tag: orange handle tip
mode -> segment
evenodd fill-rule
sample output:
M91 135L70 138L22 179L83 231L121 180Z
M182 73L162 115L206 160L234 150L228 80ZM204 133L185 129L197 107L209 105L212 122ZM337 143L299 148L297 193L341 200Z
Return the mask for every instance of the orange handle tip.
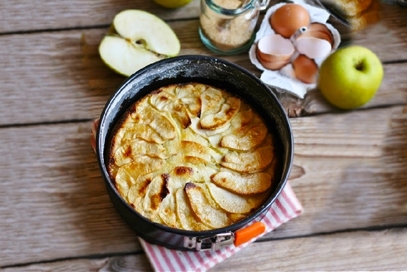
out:
M262 234L266 231L266 226L261 222L256 222L251 225L245 228L239 230L235 232L235 237L234 244L236 247L241 245Z

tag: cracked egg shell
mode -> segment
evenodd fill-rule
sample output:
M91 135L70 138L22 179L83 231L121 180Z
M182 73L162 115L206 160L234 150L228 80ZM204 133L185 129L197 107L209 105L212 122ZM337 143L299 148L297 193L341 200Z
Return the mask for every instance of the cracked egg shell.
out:
M327 57L330 53L332 49L332 47L331 43L326 40L310 36L302 36L302 35L296 39L296 47L297 51L301 54L303 54L312 59L316 59L323 58Z
M256 51L256 55L259 61L266 69L273 70L277 70L289 63L291 57L294 53L295 49L292 43L289 39L286 39L280 35L276 34L265 36L260 39L257 44Z
M310 36L321 39L327 40L332 46L334 42L334 38L331 32L326 25L325 25L321 23L312 23L308 26L307 31L300 35L306 36Z

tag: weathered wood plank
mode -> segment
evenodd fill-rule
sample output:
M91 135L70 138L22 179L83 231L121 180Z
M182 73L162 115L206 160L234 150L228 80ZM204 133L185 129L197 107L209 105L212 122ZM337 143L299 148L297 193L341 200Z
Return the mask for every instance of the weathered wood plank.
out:
M0 56L2 60L2 65L0 69L0 83L2 87L2 98L0 102L0 125L49 122L93 118L99 115L108 98L125 78L111 71L101 60L98 54L98 46L103 35L107 29L93 29L91 30L76 30L47 33L36 33L21 35L10 35L0 36ZM406 64L385 64L386 75L383 84L376 97L368 107L373 106L392 105L406 102L405 94L407 83L407 78L398 75L406 73ZM335 110L325 102L318 91L311 91L304 100L287 95L281 95L281 100L291 116L313 114ZM197 20L175 21L170 24L179 37L182 45L181 55L191 54L214 55L199 41ZM395 34L387 33L383 28L376 36L368 35L357 42L369 46L386 39L386 44L375 49L380 58L386 61L393 61L405 58L407 42L394 42L387 36ZM246 68L255 74L260 76L260 72L249 61L246 54L236 56L222 57ZM25 110L20 110L23 103Z
M136 236L115 211L108 197L92 150L89 144L90 122L4 128L0 129L0 153L5 155L0 158L0 250L0 266L39 261L79 257L89 255L141 251ZM407 127L407 110L402 107L380 109L291 119L295 140L295 150L294 167L290 180L295 192L305 209L303 215L282 226L264 238L288 237L378 226L407 225L407 208L405 200L407 195L407 172L407 145L406 141Z
M393 270L401 270L405 269L407 262L404 257L407 244L406 229L378 232L363 232L343 233L335 234L267 242L263 243L256 243L245 249L239 252L234 256L217 265L212 271L245 271L244 267L251 267L253 271L319 271L326 270L330 271Z
M98 53L98 46L107 29L99 30L67 31L55 33L44 33L24 35L0 36L0 56L4 65L0 68L0 80L2 87L2 98L0 104L0 125L59 121L68 120L94 118L100 115L101 110L109 97L118 87L125 78L110 70L101 60ZM199 41L197 29L197 21L184 21L171 24L178 33L183 46L183 50L186 54L198 51L206 51ZM23 102L25 110L20 110Z
M293 172L290 177L293 188L304 207L304 215L281 227L272 234L276 237L282 237L298 231L303 234L330 232L334 230L363 228L368 226L401 225L407 225L407 208L405 200L407 196L407 174L405 170L407 166L407 140L404 136L407 132L407 114L406 108L399 107L347 113L326 115L319 117L291 118L295 142L295 155Z
M399 60L407 60L407 53L405 49L404 52L400 51L396 48L407 48L407 34L405 30L407 23L404 19L407 18L407 9L397 5L388 5L382 4L381 17L381 21L358 32L353 35L353 43L360 44L367 46L375 52L377 52L382 60L387 61L393 60L397 56Z
M0 129L0 152L5 155L0 158L0 215L2 219L0 223L0 266L27 261L44 261L60 257L88 255L97 252L104 254L112 252L135 252L140 251L140 246L134 233L122 220L115 210L109 199L97 166L93 151L89 144L90 128L90 123L40 126Z
M395 271L404 270L407 265L407 261L405 257L405 250L407 246L407 229L394 229L385 231L370 232L360 231L291 239L270 241L253 244L217 265L209 271L247 271L247 266L252 271L320 271L324 270L333 271L379 271L390 270ZM65 271L69 270L80 271L152 271L146 256L139 254L99 259L80 259L31 265L14 268L5 268L4 272L25 271Z
M152 0L134 0L130 1L120 0L111 1L107 0L99 1L83 1L79 0L67 1L18 0L17 0L4 0L0 2L0 18L2 18L2 24L0 24L0 33L5 33L22 32L38 30L47 30L71 28L97 27L103 25L110 25L112 20L117 13L126 9L138 9L145 10L160 17L165 20L169 20L191 18L196 18L199 14L199 0L194 0L186 6L176 9L167 9L158 5Z
M40 30L47 30L71 28L97 27L110 24L115 14L126 9L141 9L152 13L160 17L165 20L175 20L189 18L195 18L199 16L200 9L199 4L200 0L194 0L186 6L176 9L168 9L158 6L153 0L145 1L141 0L125 1L121 0L109 1L104 0L100 1L86 2L75 0L67 2L63 1L46 2L38 0L19 0L15 1L9 0L5 0L0 3L0 16L2 20L0 27L0 33L8 33ZM397 17L406 15L406 11L396 5L382 5L381 16L388 26L396 28L401 27L400 22ZM270 0L270 6L276 4L279 0ZM339 25L335 24L341 31L345 29ZM308 2L313 5L313 0ZM337 22L333 18L332 22Z
M97 258L88 259L88 258L77 259L65 261L58 261L47 263L42 263L16 267L10 267L0 270L6 272L19 271L24 271L28 272L35 271L37 272L42 271L81 271L136 271L140 272L147 271L153 271L153 270L146 256L142 253L115 257Z
M0 56L2 63L0 70L1 97L0 104L0 190L0 266L16 266L9 271L124 270L151 270L134 233L116 212L108 197L92 150L89 145L90 122L80 122L97 117L107 99L124 79L107 68L102 62L97 52L98 44L115 14L121 10L129 8L142 8L168 20L180 39L182 46L181 54L213 55L200 43L197 30L199 1L197 0L184 8L170 11L159 7L151 1L71 1L5 0L0 3ZM282 226L242 252L218 266L215 270L239 270L249 267L259 270L405 270L406 229L383 232L358 232L323 235L318 234L377 227L406 226L407 169L407 109L403 106L374 109L370 108L406 104L406 75L407 45L406 23L407 10L394 6L386 6L383 12L387 13L380 23L354 35L353 43L368 46L385 62L385 80L376 98L361 111L342 113L327 105L317 91L312 91L303 101L283 94L280 97L290 115L312 115L330 112L335 113L291 120L295 137L295 159L290 181L305 210L302 216ZM225 58L246 68L255 74L259 75L245 54ZM99 259L93 257L93 256L125 256ZM45 122L57 122L50 125L34 125ZM305 235L314 237L292 238ZM276 238L290 239L266 241Z

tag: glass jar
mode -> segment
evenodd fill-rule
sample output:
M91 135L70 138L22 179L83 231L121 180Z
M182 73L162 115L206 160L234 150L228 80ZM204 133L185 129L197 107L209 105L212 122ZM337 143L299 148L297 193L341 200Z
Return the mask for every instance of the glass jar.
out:
M204 45L212 51L218 54L231 55L246 52L253 42L255 35L254 31L259 17L260 11L266 9L270 0L201 0L201 8L199 32L200 38Z

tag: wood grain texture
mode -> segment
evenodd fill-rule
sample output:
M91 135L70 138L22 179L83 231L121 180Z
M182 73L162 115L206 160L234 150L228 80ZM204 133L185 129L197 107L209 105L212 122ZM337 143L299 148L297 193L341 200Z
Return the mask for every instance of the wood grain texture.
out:
M405 257L405 249L407 245L407 229L394 229L392 230L369 232L364 231L350 232L282 240L277 240L253 244L217 265L209 271L247 271L249 266L251 271L399 271L404 270L407 265ZM3 269L4 272L29 271L138 271L153 271L144 255L134 254L129 255L96 259L79 259L47 263L29 265L16 268L9 268Z
M392 231L372 232L363 232L341 233L335 234L276 241L272 241L265 243L256 243L245 249L216 266L212 271L246 271L243 267L251 267L251 271L367 271L404 270L407 264L407 262L404 256L407 244L406 233L406 229L397 229Z
M0 125L49 122L95 118L99 116L105 103L126 78L115 73L104 64L98 53L98 46L107 29L98 30L68 31L53 33L37 33L33 34L0 36L0 56L4 65L0 69L0 83L2 87L2 98L0 104ZM183 54L190 54L192 44L196 44L191 50L196 53L208 52L199 41L197 30L197 21L174 22L170 25L180 33L179 37L183 45ZM24 103L24 112L19 106Z
M118 0L86 1L77 0L67 1L18 0L4 0L0 2L0 18L2 18L2 24L0 24L0 33L8 33L34 31L42 31L71 28L84 28L105 26L110 25L115 15L119 12L126 9L142 9L160 17L165 20L192 18L198 17L199 11L199 0L193 0L189 5L173 10L164 8L158 5L152 0L130 0L132 1Z
M0 102L0 126L4 125L90 119L99 116L104 105L112 93L118 88L125 78L110 70L101 60L98 53L98 46L107 29L91 29L89 30L76 30L0 36L0 56L3 64L0 68L0 83L2 87L2 98ZM385 76L382 86L374 100L365 107L374 107L406 103L407 78L398 75L407 73L407 67L402 63L385 65ZM280 94L279 97L289 115L293 117L335 111L323 98L317 89L309 92L304 100L285 94ZM181 55L193 54L214 55L200 41L198 34L198 20L193 20L171 22L170 25L178 35L182 46ZM356 41L369 47L376 44L377 39L389 41L385 46L375 48L375 51L383 61L399 61L406 53L407 41L396 42L387 36L395 36L382 28L376 36L368 35ZM222 57L247 69L258 77L261 73L251 63L246 54ZM19 108L20 104L24 102L24 111ZM392 50L386 47L391 46Z
M92 148L90 146L90 123L75 124L8 128L0 129L0 152L8 155L0 157L0 219L0 266L21 262L44 261L64 257L78 257L96 253L105 254L115 252L140 252L140 246L134 232L127 226L116 212L107 195Z
M103 254L116 254L124 252L140 252L141 248L134 233L116 212L107 195L95 157L89 143L90 122L6 128L0 129L0 153L8 155L0 157L0 218L5 218L0 223L0 266ZM405 200L407 196L406 171L407 144L405 136L407 132L407 113L404 107L389 108L352 112L345 114L333 114L291 119L295 140L294 170L289 180L304 208L304 214L282 226L262 239L299 236L351 229L400 225L407 226L407 206Z
M0 269L6 271L152 271L134 232L117 213L108 197L95 156L89 142L91 120L99 116L104 104L125 78L113 72L102 62L98 53L98 46L114 15L122 9L138 8L150 11L167 21L179 37L182 46L181 55L192 54L213 55L200 41L198 34L199 1L195 0L183 9L169 10L160 7L152 1L77 1L4 0L0 2L0 58L2 62L0 69L0 220ZM384 63L385 77L382 86L374 99L360 110L347 112L338 111L325 102L318 90L310 91L303 100L286 94L277 94L289 116L296 117L290 119L295 139L295 157L290 183L304 208L302 215L263 237L256 243L214 268L213 271L330 270L402 270L407 267L405 257L407 222L407 109L406 105L407 75L407 9L386 5L380 22L352 35L352 43L366 46L372 49ZM240 65L259 77L260 73L250 62L246 54L231 56L218 56Z
M355 229L371 227L382 227L388 225L398 225L407 226L407 183L406 163L407 151L407 119L406 108L402 107L387 108L349 113L333 114L314 117L295 118L291 120L294 133L295 145L294 167L290 180L292 186L304 208L304 212L302 216L279 228L269 236L280 237L301 234L321 233L344 229Z
M407 51L402 52L397 50L398 47L402 47L406 48L407 44L407 33L401 30L407 28L407 21L402 19L407 17L407 9L397 5L388 5L382 4L381 15L381 20L377 23L355 33L352 37L353 43L365 45L375 52L380 52L379 55L383 61L391 61L397 56L398 60L407 60Z
M19 266L20 267L7 267L0 270L3 272L15 272L19 271L30 272L36 272L45 271L54 272L77 271L129 271L145 272L154 271L145 254L127 254L129 255L100 258L102 257L86 258L82 258L71 260L56 261L48 263L42 263Z

